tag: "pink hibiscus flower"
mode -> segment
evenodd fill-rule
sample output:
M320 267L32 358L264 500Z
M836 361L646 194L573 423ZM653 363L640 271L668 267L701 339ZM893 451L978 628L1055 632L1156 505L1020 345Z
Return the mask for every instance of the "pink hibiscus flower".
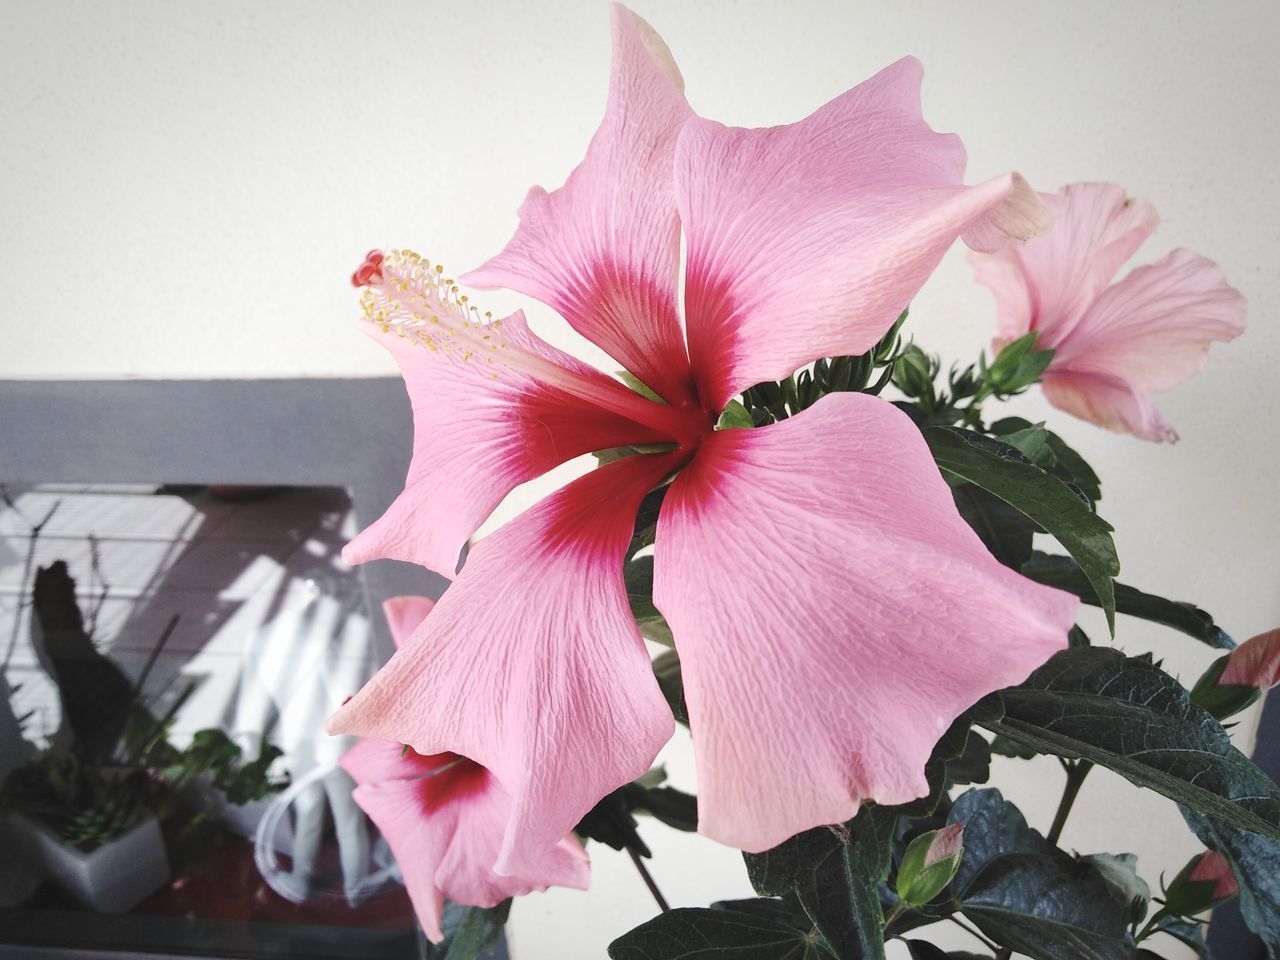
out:
M1151 204L1128 198L1122 188L1113 184L1089 183L1070 185L1058 193L1040 197L1054 216L1054 227L1042 237L990 253L970 253L978 281L993 290L999 315L996 349L1034 330L1037 348L1056 350L1043 378L1044 394L1055 407L1109 429L1156 441L1176 442L1178 436L1147 396L1183 384L1205 364L1211 342L1230 340L1243 332L1246 302L1216 264L1190 251L1179 248L1153 264L1135 268L1120 281L1111 283L1119 270L1156 228L1160 220Z
M620 445L664 444L666 450L622 458L573 481L477 544L432 615L383 669L330 720L330 729L407 742L421 753L457 752L490 769L513 801L496 872L515 873L538 861L606 793L644 773L675 727L629 607L621 569L640 501L670 477L656 533L654 600L670 624L680 656L697 766L700 832L746 850L761 851L806 828L849 819L864 800L901 803L928 791L923 768L939 735L983 694L1020 681L1063 645L1079 601L1000 567L964 523L916 427L889 402L862 393L831 394L795 417L760 429L714 429L726 401L758 381L783 377L818 357L865 352L884 334L958 236L985 250L1047 226L1035 194L1013 173L967 188L960 140L933 132L920 116L920 64L906 58L794 124L766 129L734 129L693 115L668 48L643 20L615 6L613 72L606 115L581 164L558 191L531 190L516 235L499 255L462 279L473 286L511 288L545 301L662 398L653 401L535 338L519 314L492 322L440 270L413 254L374 255L358 272L369 328L398 360L415 410L414 458L402 497L347 548L351 562L392 556L453 576L463 544L510 489L577 455ZM677 303L682 230L687 249L683 325Z
M364 739L342 756L340 764L358 783L352 797L377 825L394 853L421 926L434 943L444 939L440 924L445 898L471 906L492 907L509 898L556 885L586 890L589 880L588 858L580 843L570 835L546 850L540 859L512 876L493 872L511 810L511 799L497 780L480 764L448 752L426 757L394 741ZM403 642L433 608L432 600L419 597L397 597L383 605L397 646Z

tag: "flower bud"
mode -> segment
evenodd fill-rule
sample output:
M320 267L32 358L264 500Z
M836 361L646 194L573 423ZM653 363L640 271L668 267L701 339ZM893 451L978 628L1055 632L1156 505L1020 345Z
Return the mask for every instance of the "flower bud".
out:
M1007 344L1001 351L986 372L987 382L997 395L1007 395L1019 392L1039 380L1041 375L1048 366L1054 354L1053 349L1035 350L1037 331L1031 332Z
M1187 863L1167 888L1163 913L1187 917L1193 916L1233 898L1238 892L1238 885L1229 863L1223 855L1215 851L1206 851Z
M942 891L955 875L963 854L962 839L964 824L953 824L939 830L929 832L916 837L908 847L899 868L896 888L899 896L908 906L917 907L928 903Z
M1199 680L1192 691L1192 701L1210 712L1215 718L1222 720L1240 712L1258 699L1262 692L1280 683L1280 628L1253 637L1227 655L1218 659Z

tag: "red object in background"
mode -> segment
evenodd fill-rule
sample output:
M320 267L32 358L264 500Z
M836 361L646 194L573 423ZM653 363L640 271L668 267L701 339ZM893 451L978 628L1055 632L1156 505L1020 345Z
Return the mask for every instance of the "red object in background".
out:
M252 843L238 836L211 851L199 864L171 882L168 886L139 905L131 912L138 914L191 917L222 921L253 921L383 929L415 929L416 921L412 906L403 887L394 883L355 908L347 906L337 893L299 904L280 897L266 883L255 867ZM317 874L322 875L328 866L327 859L322 857ZM335 849L332 867L334 876L340 876Z

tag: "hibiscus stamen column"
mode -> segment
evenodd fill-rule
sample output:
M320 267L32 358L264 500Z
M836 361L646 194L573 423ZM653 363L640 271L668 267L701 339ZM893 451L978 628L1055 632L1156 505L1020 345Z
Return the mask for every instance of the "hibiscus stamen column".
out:
M408 249L388 252L371 251L352 277L354 285L362 287L361 306L365 320L383 333L398 335L434 352L441 352L456 362L508 367L659 432L678 444L691 447L712 425L709 416L697 408L675 407L646 398L618 382L605 377L587 378L517 342L503 330L504 321L480 312L438 263L434 265L426 258ZM498 379L496 370L489 378Z

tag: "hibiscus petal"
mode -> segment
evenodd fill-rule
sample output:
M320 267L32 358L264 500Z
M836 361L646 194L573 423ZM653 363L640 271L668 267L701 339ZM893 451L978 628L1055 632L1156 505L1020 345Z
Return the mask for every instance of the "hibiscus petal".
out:
M1042 387L1046 399L1054 406L1081 419L1120 433L1128 433L1147 440L1172 443L1178 441L1178 434L1151 401L1121 378L1104 374L1051 369L1043 376Z
M496 775L514 801L497 868L500 873L516 873L538 862L604 794L644 773L674 729L674 721L652 674L649 657L631 614L620 570L640 500L678 463L670 454L627 457L579 478L477 544L458 577L414 635L354 698L329 719L328 730L405 742L424 755L454 752L484 765Z
M1280 683L1280 627L1253 637L1231 652L1227 664L1218 681L1222 684L1253 686L1265 691Z
M455 755L447 753L424 756L396 741L363 738L339 758L339 765L360 785L391 780L417 779L433 774L459 760Z
M491 907L512 896L518 896L554 885L585 889L590 879L586 853L577 841L567 837L550 848L538 862L516 876L499 876L493 871L511 802L496 780L482 767L464 762L433 777L368 784L358 787L352 795L387 840L401 868L407 890L424 931L434 943L444 939L440 924L444 898L472 906Z
M679 254L679 228L672 182L672 159L677 131L692 113L683 96L683 82L666 45L646 22L618 4L613 7L613 66L606 114L582 162L561 188L549 194L538 186L530 191L521 209L518 231L500 254L462 278L467 285L480 288L504 287L519 291L553 306L575 328L674 405L692 397L687 357L675 300Z
M403 491L383 516L359 534L342 553L348 564L386 558L416 563L447 577L454 577L462 547L504 497L518 485L586 452L627 444L662 442L668 437L507 364L505 351L494 364L457 350L434 349L414 336L385 332L376 324L366 324L364 329L391 353L403 375L412 406L414 421L413 455ZM503 342L512 351L551 361L565 376L606 389L629 390L545 342L531 332L521 312L498 322Z
M934 133L920 115L920 62L907 57L795 124L765 129L736 129L696 117L681 130L676 152L676 188L688 246L685 295L689 350L704 405L718 411L731 396L758 382L783 377L817 357L865 352L887 331L958 236L986 249L1011 235L1022 239L1048 227L1048 220L1034 194L1019 176L1007 175L975 187L963 187L964 149L957 136Z
M383 611L388 623L391 634L396 647L401 646L428 615L436 602L430 598L419 596L397 596L386 599L383 604Z
M991 288L996 297L999 320L996 348L1034 329L1039 332L1038 346L1055 347L1064 342L1087 308L1159 224L1159 216L1149 203L1128 197L1122 187L1105 183L1083 183L1066 186L1060 193L1040 195L1055 222L1046 234L1019 245L1009 245L994 253L970 253L970 260L976 269L978 282Z
M1155 263L1132 270L1125 278L1105 290L1089 308L1054 357L1053 368L1110 375L1123 379L1140 392L1160 392L1183 383L1204 366L1212 341L1229 341L1244 332L1246 307L1245 297L1229 285L1220 266L1188 250L1179 248Z
M828 395L799 416L763 428L723 430L713 434L671 486L660 512L655 555L655 602L674 629L699 774L699 831L733 846L759 852L806 828L847 820L865 799L894 805L927 792L924 766L937 740L959 714L989 692L1020 681L1063 646L1079 600L1034 583L997 563L961 518L917 428L890 403L864 394Z

